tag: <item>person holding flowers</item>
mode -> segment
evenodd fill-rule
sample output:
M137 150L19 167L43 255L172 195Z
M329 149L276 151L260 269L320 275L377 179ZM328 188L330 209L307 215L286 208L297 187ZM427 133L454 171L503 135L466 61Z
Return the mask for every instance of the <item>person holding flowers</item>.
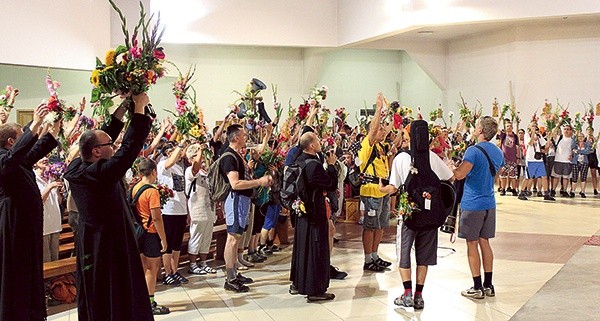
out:
M113 145L125 124L122 121L126 111L125 105L119 106L112 115L109 124L103 126L101 130L91 130L82 134L79 143L80 157L71 162L64 176L69 183L79 214L79 229L76 242L77 270L76 274L78 294L77 299L79 321L98 320L153 320L153 315L138 249L129 212L129 206L125 196L126 188L123 184L122 179L141 151L144 142L150 131L151 122L148 96L145 93L132 97L134 112L120 148L116 152Z
M155 299L156 278L161 267L161 257L167 248L167 240L161 212L162 205L161 196L158 189L154 185L158 176L156 163L148 158L142 158L138 164L138 170L142 177L139 183L135 185L131 191L131 195L137 195L137 200L135 206L141 219L142 225L146 231L139 245L139 250L143 268L153 315L161 315L170 313L169 307L158 305Z
M64 186L60 178L48 173L50 167L48 158L44 157L34 165L34 171L36 175L36 182L41 192L44 212L43 262L48 262L58 260L59 250L59 236L62 229L62 215L60 205L62 201L61 193L59 192Z
M588 155L592 153L591 143L587 142L585 139L585 134L580 131L577 135L577 140L574 139L571 147L573 154L571 161L572 168L571 189L571 193L572 195L580 183L580 190L579 194L581 198L586 198L585 191L587 179L587 174L589 167Z

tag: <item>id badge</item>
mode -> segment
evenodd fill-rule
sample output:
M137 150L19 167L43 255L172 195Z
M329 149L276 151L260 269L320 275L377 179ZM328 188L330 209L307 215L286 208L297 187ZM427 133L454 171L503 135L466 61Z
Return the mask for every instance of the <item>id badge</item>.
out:
M431 199L425 199L424 206L426 211L427 210L431 210Z

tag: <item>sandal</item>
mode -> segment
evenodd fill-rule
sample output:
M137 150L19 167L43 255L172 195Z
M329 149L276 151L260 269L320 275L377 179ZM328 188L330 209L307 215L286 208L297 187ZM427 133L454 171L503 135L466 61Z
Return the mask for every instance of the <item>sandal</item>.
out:
M213 268L208 266L209 265L204 265L200 267L204 272L205 270L205 273L212 274L216 274L217 272L217 270Z
M195 266L190 266L189 270L187 271L191 274L200 275L204 275L208 273L204 268L203 266L193 265Z
M152 305L152 311L153 315L165 315L170 313L170 309L168 307L159 305L155 302L153 302Z

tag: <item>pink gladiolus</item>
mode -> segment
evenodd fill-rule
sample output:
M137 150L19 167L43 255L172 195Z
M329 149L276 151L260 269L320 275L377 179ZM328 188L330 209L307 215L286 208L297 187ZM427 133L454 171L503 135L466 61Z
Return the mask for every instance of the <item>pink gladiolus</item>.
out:
M45 80L47 88L47 89L50 95L53 96L55 95L55 89L51 78L50 75L47 75Z
M135 46L131 48L130 49L130 53L134 59L137 59L141 57L141 49L139 47Z

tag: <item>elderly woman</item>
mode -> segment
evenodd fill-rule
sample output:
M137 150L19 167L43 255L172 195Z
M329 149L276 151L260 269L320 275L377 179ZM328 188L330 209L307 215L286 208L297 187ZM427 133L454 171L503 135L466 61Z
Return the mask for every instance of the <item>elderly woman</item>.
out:
M571 191L572 193L577 189L575 185L580 185L580 190L579 194L582 198L586 198L585 192L586 184L587 174L589 167L589 163L588 156L592 151L591 144L588 142L586 142L585 135L581 132L577 134L577 139L573 141L571 148L573 152L573 156L571 160L572 169L571 186Z

